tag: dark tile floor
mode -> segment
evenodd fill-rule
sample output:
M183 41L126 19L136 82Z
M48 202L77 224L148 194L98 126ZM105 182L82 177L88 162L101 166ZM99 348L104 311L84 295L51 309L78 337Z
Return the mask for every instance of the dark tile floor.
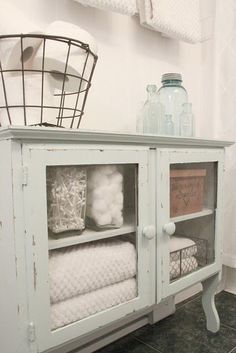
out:
M225 292L221 292L216 297L216 304L221 321L221 327L219 332L215 334L210 333L206 329L205 319L201 305L201 296L196 296L189 300L179 304L175 314L163 320L152 326L148 325L140 329L112 344L96 352L99 353L175 353L236 353L236 296Z

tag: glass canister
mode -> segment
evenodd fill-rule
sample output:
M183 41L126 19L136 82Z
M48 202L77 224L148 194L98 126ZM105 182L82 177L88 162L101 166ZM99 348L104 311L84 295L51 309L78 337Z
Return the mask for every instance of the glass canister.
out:
M183 111L180 116L180 136L182 136L191 137L195 135L195 131L194 116L192 112L192 104L190 103L186 103L184 104L183 105Z
M162 87L158 90L157 94L159 101L163 106L165 116L166 115L171 115L173 120L174 128L174 135L179 136L180 134L180 115L183 109L183 104L188 103L188 95L186 89L182 85L182 76L177 73L167 73L162 76Z
M137 131L141 133L148 134L153 134L158 135L163 133L163 108L159 101L157 94L157 86L153 84L149 84L148 86L147 84L146 90L148 94L147 99L138 116L137 123Z

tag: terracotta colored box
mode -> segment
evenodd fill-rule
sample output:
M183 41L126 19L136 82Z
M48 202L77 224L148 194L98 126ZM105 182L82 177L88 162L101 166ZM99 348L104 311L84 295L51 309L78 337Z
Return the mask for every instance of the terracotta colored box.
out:
M170 175L170 216L174 217L201 211L203 209L204 191L204 179L206 175L206 169L191 169L187 170L185 169L179 170L171 170Z

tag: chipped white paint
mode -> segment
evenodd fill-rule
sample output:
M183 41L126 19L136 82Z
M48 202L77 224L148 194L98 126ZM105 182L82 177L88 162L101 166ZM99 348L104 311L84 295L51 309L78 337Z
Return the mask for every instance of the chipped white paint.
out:
M218 326L215 310L212 303L214 285L205 280L221 272L221 226L224 147L229 146L230 142L224 141L132 135L81 132L62 129L28 128L0 128L0 159L3 172L0 175L0 190L3 197L0 201L0 260L2 272L0 278L0 297L1 313L5 319L0 321L0 337L1 347L4 353L34 353L48 350L59 353L66 352L83 344L89 345L90 339L106 335L102 342L107 342L120 335L110 334L111 330L118 330L124 334L144 323L154 322L163 316L163 300L196 283L204 282L204 308L208 318L208 328L214 332ZM48 247L54 248L74 244L70 239L68 243L48 242L46 188L46 166L57 165L110 164L137 164L139 169L138 189L139 193L138 227L136 240L138 245L138 272L139 296L129 302L102 312L54 332L50 331L50 307L48 273ZM216 259L214 263L173 283L169 283L169 273L168 236L163 233L163 226L171 221L168 213L169 207L169 163L211 162L218 161L218 184L217 188L218 204L216 215L215 251ZM120 229L120 235L136 229L126 224ZM173 312L173 300L165 313ZM114 230L113 236L119 235L119 230ZM87 348L87 353L95 348L94 344L92 348ZM86 234L93 240L94 234ZM133 319L137 320L135 325L130 323ZM155 225L155 231L151 228L144 228ZM147 316L153 312L152 319ZM86 241L81 235L81 242ZM128 326L120 330L124 324ZM161 314L157 315L160 307ZM208 209L206 215L211 214ZM105 234L101 233L100 238Z

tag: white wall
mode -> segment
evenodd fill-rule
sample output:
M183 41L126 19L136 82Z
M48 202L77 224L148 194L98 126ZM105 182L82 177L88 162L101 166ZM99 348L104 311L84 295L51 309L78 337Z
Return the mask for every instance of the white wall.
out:
M14 0L10 0L25 11L37 23L41 23L44 28L51 22L58 19L68 21L78 25L89 31L97 40L99 47L99 58L81 127L84 128L117 131L135 131L136 117L137 112L146 97L145 87L149 83L156 83L159 87L161 74L165 72L179 72L183 74L184 85L188 91L191 102L192 101L197 124L197 135L212 137L214 132L209 128L209 119L211 115L211 103L205 105L202 98L205 94L210 95L209 82L204 86L203 74L208 68L211 53L209 43L202 45L192 45L165 38L156 32L151 31L140 26L138 17L133 18L113 13L85 7L71 0Z

